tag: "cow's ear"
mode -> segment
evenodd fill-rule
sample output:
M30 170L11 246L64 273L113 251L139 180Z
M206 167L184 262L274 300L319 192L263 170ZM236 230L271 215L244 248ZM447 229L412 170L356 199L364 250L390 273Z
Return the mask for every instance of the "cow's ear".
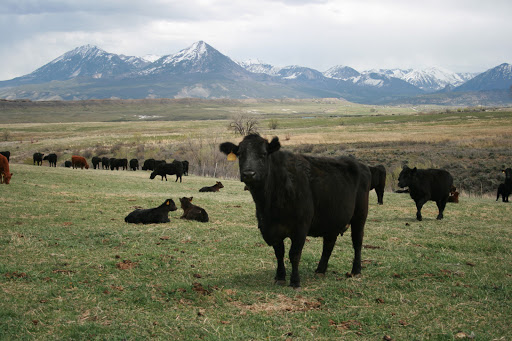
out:
M189 197L191 198L188 198L191 203L193 199L193 198L194 197Z
M168 206L170 205L170 201L168 199L166 202L167 207Z
M412 170L412 172L416 172L417 171L417 167L414 167Z
M267 147L267 151L269 155L270 154L279 150L281 146L279 141L278 137L274 137L271 141Z
M227 155L231 153L234 153L236 156L238 153L238 146L230 142L223 142L225 143L220 144L219 148L221 152Z

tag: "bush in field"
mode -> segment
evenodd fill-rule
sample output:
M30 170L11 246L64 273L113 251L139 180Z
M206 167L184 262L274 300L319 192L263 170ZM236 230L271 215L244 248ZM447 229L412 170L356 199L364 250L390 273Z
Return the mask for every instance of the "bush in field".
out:
M228 129L231 130L236 134L243 136L258 132L258 127L259 123L257 119L246 114L238 113L232 119L228 126Z

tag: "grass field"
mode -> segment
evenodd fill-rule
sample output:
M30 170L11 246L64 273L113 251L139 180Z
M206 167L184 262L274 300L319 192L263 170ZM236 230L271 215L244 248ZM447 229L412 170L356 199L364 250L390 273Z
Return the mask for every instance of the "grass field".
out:
M257 228L252 199L240 181L222 179L225 188L219 193L199 193L198 188L215 183L215 179L195 176L184 177L183 183L150 180L147 172L111 171L40 167L16 163L10 166L14 174L11 185L0 185L0 339L87 339L228 340L297 340L310 339L383 340L451 340L455 339L512 340L512 289L512 206L489 198L463 198L459 204L448 204L443 221L436 221L436 205L430 201L423 209L423 222L415 221L415 205L408 195L385 193L383 206L379 206L372 190L364 243L362 277L346 278L353 255L348 231L336 244L326 278L316 278L313 273L321 252L321 239L309 238L304 249L301 263L302 291L273 285L275 266L273 250L264 244ZM170 213L171 223L142 226L124 223L124 217L136 207L154 207L171 197L177 204L180 196L193 196L195 203L209 211L210 223L199 223L180 220L181 209Z

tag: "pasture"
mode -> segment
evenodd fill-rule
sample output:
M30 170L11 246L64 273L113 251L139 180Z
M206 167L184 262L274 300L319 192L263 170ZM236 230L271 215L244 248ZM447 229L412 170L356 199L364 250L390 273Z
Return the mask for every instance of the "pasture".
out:
M182 182L149 180L149 172L111 171L40 167L16 163L10 167L14 175L11 184L0 186L0 339L155 339L192 340L261 339L448 340L458 339L511 340L512 299L512 206L484 197L461 197L460 204L448 204L443 221L434 220L438 210L431 201L424 206L422 222L415 221L415 204L407 194L385 193L383 206L378 206L374 190L370 195L370 206L362 254L363 268L361 277L346 278L353 257L349 231L337 241L325 278L316 278L313 273L321 252L321 239L309 238L304 248L301 265L302 291L273 285L275 266L273 250L265 245L256 226L255 209L250 195L237 180L221 179L225 187L219 193L199 193L199 187L214 185L216 179L191 175ZM140 225L126 224L123 218L136 207L156 207L169 197L178 204L181 196L194 196L194 203L208 210L210 223L180 221L181 209L170 213L171 223Z

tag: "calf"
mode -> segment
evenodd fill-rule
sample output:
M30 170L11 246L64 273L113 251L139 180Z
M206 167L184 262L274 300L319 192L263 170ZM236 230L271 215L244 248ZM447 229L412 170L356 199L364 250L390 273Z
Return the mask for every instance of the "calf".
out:
M172 199L168 199L158 207L154 208L146 209L137 209L128 214L125 218L125 222L130 223L141 224L164 223L170 222L168 215L170 211L176 211L177 207Z
M404 166L399 176L398 186L403 188L408 186L411 198L416 202L417 212L416 216L418 221L422 220L421 210L424 204L428 201L435 201L439 210L437 218L439 220L443 219L443 214L450 192L450 190L453 184L453 179L450 173L444 170L438 169L412 169L407 166Z
M382 165L378 165L374 167L370 166L371 176L372 176L370 190L375 189L375 191L377 195L378 200L378 204L383 205L383 198L386 180L386 170L384 166Z
M89 166L85 158L81 156L72 155L72 161L71 159L72 167L73 169L78 168L82 168L80 169L86 168L84 169L89 169Z
M139 163L137 159L131 159L129 162L130 169L133 169L131 170L135 171L139 169Z
M161 180L163 180L164 176L167 182L167 175L176 175L176 183L180 178L180 182L182 182L183 167L181 162L177 161L173 161L172 163L166 163L157 165L154 171L150 174L150 179L154 179L157 175L161 175Z
M37 152L33 154L33 164L36 165L42 165L43 157L44 154L42 153Z
M207 186L203 187L198 191L200 192L217 192L222 188L224 188L223 184L221 182L217 181L215 185L211 186Z
M505 174L505 179L504 183L500 184L498 188L496 201L498 201L500 194L502 197L502 201L505 202L509 202L509 196L512 192L512 168L508 168L504 170L501 171Z
M181 207L184 211L182 216L180 217L181 219L194 220L201 222L208 222L209 218L207 212L202 208L191 203L193 197L189 198L185 197L180 198Z
M95 157L92 157L91 162L93 166L93 169L100 169L100 166L99 165L101 161L101 158L97 156L93 156Z
M323 237L323 250L316 272L325 275L331 254L338 236L343 234L350 224L352 230L351 234L354 256L352 267L352 275L361 273L361 253L364 231L368 210L368 202L371 174L367 166L350 157L330 158L306 156L280 150L279 138L275 137L269 142L255 133L245 137L239 145L228 142L220 144L220 150L231 159L235 156L239 158L240 179L247 185L255 203L258 227L266 243L274 248L277 264L275 279L276 283L281 284L285 283L286 273L284 261L285 248L284 239L291 238L291 246L289 256L292 266L290 286L300 288L299 264L303 247L307 236Z
M64 165L67 169L68 168L72 167L72 162L68 160L69 161L65 161Z
M10 173L9 167L9 163L7 157L6 157L2 154L0 154L0 184L9 184L12 176L14 174Z
M51 166L56 167L57 160L57 156L54 152L43 157L43 160L48 160L50 168Z
M456 189L456 187L452 185L451 187L449 196L447 202L455 203L459 203L459 193Z
M10 151L1 151L0 154L5 156L7 159L8 162L10 159Z
M108 170L110 167L110 159L106 157L102 157L101 161L102 165L102 169L104 169Z

